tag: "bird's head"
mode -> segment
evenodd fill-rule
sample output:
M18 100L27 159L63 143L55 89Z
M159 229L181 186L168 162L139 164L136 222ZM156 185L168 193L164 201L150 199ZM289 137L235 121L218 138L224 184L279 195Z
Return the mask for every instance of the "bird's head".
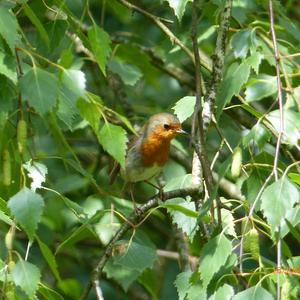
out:
M159 139L170 141L176 134L181 133L187 133L182 129L181 124L177 117L172 114L168 113L158 113L152 116L151 116L145 126L144 138L148 138L149 137L154 136Z

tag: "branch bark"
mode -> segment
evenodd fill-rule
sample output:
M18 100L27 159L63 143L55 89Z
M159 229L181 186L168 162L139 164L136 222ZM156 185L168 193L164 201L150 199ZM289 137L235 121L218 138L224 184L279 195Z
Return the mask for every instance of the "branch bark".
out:
M113 249L116 242L121 239L132 226L138 227L148 211L152 208L156 207L160 199L160 194L159 193L149 199L146 203L140 206L137 213L135 212L131 214L126 223L123 224L119 229L105 248L98 260L98 262L91 275L91 279L85 289L80 299L82 300L87 299L90 291L93 286L97 288L99 284L99 278L101 277L102 271L107 261L112 254ZM191 196L198 192L198 188L187 188L185 189L180 189L167 192L164 193L164 201L172 198L181 197Z
M205 181L209 196L211 197L213 192L213 178L209 163L205 145L207 131L212 118L212 113L215 103L217 89L222 77L224 63L226 43L226 39L229 27L229 21L231 13L231 0L227 0L225 3L223 12L221 14L220 26L217 37L217 41L213 59L212 78L208 92L205 98L206 109L204 115L201 100L201 64L197 41L197 0L193 0L192 29L192 38L195 61L196 98L196 105L194 114L193 131L192 129L194 147L202 166ZM217 211L219 226L221 223L221 211L219 198L217 197ZM214 211L213 207L211 211L213 220L214 218ZM199 127L197 133L196 131L195 126Z

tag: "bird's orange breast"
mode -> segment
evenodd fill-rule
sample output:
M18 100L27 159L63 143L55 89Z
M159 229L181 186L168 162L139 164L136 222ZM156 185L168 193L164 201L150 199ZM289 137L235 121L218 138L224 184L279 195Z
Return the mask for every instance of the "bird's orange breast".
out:
M161 129L156 129L143 143L141 149L141 153L143 164L146 166L151 166L155 164L159 166L163 166L166 162L168 160L170 149L170 142L173 136L173 134L166 134L166 132Z

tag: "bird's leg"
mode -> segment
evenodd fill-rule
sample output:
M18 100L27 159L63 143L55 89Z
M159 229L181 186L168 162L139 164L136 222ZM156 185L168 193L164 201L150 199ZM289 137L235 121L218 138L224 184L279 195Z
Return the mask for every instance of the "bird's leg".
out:
M145 182L152 186L159 191L159 195L161 200L164 201L164 195L163 186L160 184L156 185L147 180L145 180Z
M134 185L133 183L129 183L129 186L130 196L133 203L134 209L135 214L138 215L142 212L141 211L138 207L135 201L134 196Z

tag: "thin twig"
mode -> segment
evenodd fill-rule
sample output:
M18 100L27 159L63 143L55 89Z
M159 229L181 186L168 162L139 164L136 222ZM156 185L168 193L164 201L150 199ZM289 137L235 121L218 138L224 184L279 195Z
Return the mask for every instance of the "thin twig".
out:
M99 280L95 280L95 282L94 282L96 294L97 300L104 300L104 295L103 297L102 289L101 289Z
M22 77L23 73L21 62L19 54L19 49L17 48L15 48L15 53L16 59L17 65L16 63L17 69L16 67L18 79L20 79ZM21 119L23 119L23 110L22 95L20 91L19 90L18 97L18 106L19 110L18 117L18 122Z
M274 162L274 166L273 168L274 172L275 180L278 180L277 165L278 167L279 153L281 144L282 136L284 132L284 113L283 108L282 87L280 75L280 58L276 39L276 35L274 27L274 18L273 11L272 0L269 0L269 11L270 23L270 27L272 38L274 55L276 68L276 76L278 95L278 101L280 113L280 124L277 141Z
M255 207L261 196L264 190L271 179L274 175L276 182L278 179L278 164L281 144L281 140L284 132L284 120L283 107L282 90L280 72L280 57L277 45L275 29L274 28L274 18L273 11L272 0L269 0L269 6L270 28L272 37L273 47L276 69L276 74L278 94L278 100L280 112L280 126L277 138L274 161L272 171L257 194L256 198L253 203L249 212L247 221L245 227L246 229L249 220L252 216L254 212ZM277 235L278 238L277 243L277 268L280 269L281 267L281 250L280 227L279 223ZM244 232L241 239L240 254L240 270L242 273L242 264L243 248ZM278 275L277 282L277 299L280 300L280 279Z
M142 205L138 208L137 213L132 213L128 220L129 222L124 223L115 234L110 241L99 258L97 264L92 273L91 278L82 295L80 299L87 299L90 291L93 286L96 287L96 283L97 285L100 277L101 277L102 271L108 259L111 257L115 243L123 237L130 228L132 228L131 224L138 224L145 216L150 209L157 206L160 199L159 193L149 199L146 203ZM184 189L180 189L167 192L164 193L164 200L179 197L184 197L193 195L198 192L198 188L188 188Z
M171 42L177 45L187 54L190 59L194 62L194 56L193 54L188 47L183 44L180 39L178 39L170 29L162 22L160 18L137 6L125 0L116 0L120 3L130 9L136 11L140 13L148 18L155 24L170 38ZM204 52L200 51L203 58L202 61L202 66L206 68L207 70L211 71L212 67L212 65L211 61Z
M179 253L171 251L159 249L156 252L159 257L162 257L178 261L180 258L180 257ZM192 270L194 270L199 258L198 257L189 255L188 259L191 266Z
M280 123L277 141L274 160L273 169L274 176L276 182L278 179L278 173L277 169L279 158L281 144L282 136L284 132L284 113L283 106L282 91L282 87L280 73L280 57L277 44L275 28L274 27L274 22L273 5L272 0L269 0L269 9L270 29L272 37L273 49L275 61L276 71L276 76L278 96L278 100L280 115ZM281 269L281 255L282 257L281 249L280 228L280 224L278 225L277 246L277 269ZM280 300L281 296L280 289L280 275L278 272L277 281L277 299Z

